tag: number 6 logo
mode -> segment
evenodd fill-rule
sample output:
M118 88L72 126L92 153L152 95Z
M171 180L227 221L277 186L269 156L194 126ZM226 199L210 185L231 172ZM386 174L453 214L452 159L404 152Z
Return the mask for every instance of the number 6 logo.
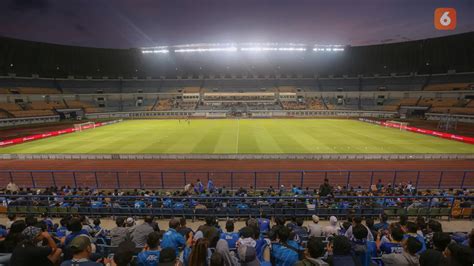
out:
M438 8L435 10L434 17L434 25L436 29L441 30L454 30L456 27L456 10L453 8Z

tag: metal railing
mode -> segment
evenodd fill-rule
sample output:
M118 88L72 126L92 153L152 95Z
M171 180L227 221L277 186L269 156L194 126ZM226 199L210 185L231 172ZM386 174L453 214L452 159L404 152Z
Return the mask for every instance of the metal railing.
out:
M195 183L198 179L205 184L211 179L217 187L225 187L231 191L242 187L255 190L260 189L265 189L270 187L277 188L281 186L289 187L293 185L303 188L317 188L327 178L332 186L350 187L366 189L380 182L386 187L411 182L416 188L425 189L455 189L474 188L474 170L325 170L303 171L113 171L102 170L98 171L42 170L0 170L0 186L5 187L10 181L21 187L38 188L68 186L75 188L84 187L103 189L182 189L186 184Z
M0 195L8 213L23 214L40 214L47 213L55 215L77 214L95 216L137 216L152 215L165 218L173 217L202 218L207 216L226 217L259 217L266 216L297 217L308 217L314 214L324 217L333 216L361 215L366 217L377 216L382 213L392 216L407 215L407 216L446 217L451 218L455 213L457 218L473 218L473 207L457 207L454 201L465 202L474 201L474 196L460 196L446 195L424 196L401 195L391 196L349 196L317 197L313 195L285 196L267 196L263 197L253 196L222 196L218 195L210 197L194 196L168 196L164 195L152 196L122 196L100 195L89 196L69 195ZM453 212L454 208L458 208L457 212ZM100 206L94 203L101 202ZM143 203L137 205L137 201Z

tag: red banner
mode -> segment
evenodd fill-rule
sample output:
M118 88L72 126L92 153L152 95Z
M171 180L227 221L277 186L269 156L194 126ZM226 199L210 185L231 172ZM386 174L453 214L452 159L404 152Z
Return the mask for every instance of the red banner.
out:
M28 136L25 137L12 139L8 140L0 141L0 147L11 145L20 144L29 141L41 139L71 133L75 132L77 130L74 128L68 128L62 130L54 131L46 133ZM103 123L99 122L94 125L87 125L82 127L82 129L88 129L96 127L98 127L106 125L111 124L111 122L107 122ZM116 121L112 121L113 124Z
M387 122L383 122L365 119L360 119L361 121L378 124L378 125L396 128L401 129L399 128L405 129L408 131L434 136L447 139L459 141L471 144L474 144L474 139L473 137L469 137L458 135L447 133L425 129L407 126L396 123Z

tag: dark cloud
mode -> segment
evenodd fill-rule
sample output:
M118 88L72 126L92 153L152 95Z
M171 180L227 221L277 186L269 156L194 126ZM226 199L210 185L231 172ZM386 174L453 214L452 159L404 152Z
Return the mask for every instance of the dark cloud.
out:
M456 8L458 15L456 31L437 31L433 26L433 14L436 7L447 6L446 0L288 0L45 0L0 0L0 35L15 38L37 41L84 46L122 48L207 42L301 42L311 44L337 44L360 45L421 39L465 32L474 30L474 0L449 0L449 6Z
M44 10L48 9L51 5L49 1L50 0L10 0L9 6L11 10L17 11L21 11L23 12L33 10Z
M87 32L87 30L83 25L79 24L75 24L74 26L74 30L75 29L79 32Z

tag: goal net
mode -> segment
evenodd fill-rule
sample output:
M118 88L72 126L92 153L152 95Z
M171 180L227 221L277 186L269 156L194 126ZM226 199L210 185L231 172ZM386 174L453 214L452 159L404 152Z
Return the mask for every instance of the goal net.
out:
M386 125L386 127L390 127L399 128L401 130L406 130L408 126L408 122L392 121L386 121L385 127Z
M85 122L87 123L74 124L75 131L77 132L81 132L83 130L88 129L95 128L95 122Z

